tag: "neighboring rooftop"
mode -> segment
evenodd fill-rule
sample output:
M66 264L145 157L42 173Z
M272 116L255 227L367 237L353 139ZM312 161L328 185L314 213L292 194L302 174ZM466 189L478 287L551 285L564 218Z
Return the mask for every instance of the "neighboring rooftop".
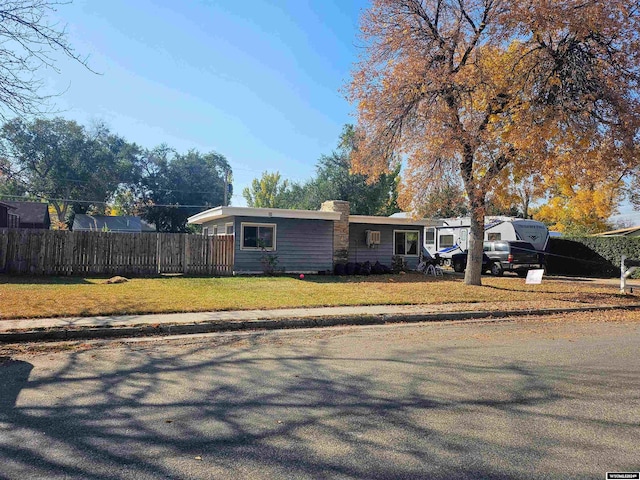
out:
M20 225L29 224L44 224L48 229L49 222L48 203L38 202L16 201L4 201L4 203L15 208L15 211L12 212L20 217Z
M98 215L76 214L74 220L72 228L73 231L106 231L120 233L130 233L155 232L156 228L139 217L133 216L114 216Z
M631 227L620 229L603 232L592 235L595 236L603 237L612 236L640 236L640 225Z

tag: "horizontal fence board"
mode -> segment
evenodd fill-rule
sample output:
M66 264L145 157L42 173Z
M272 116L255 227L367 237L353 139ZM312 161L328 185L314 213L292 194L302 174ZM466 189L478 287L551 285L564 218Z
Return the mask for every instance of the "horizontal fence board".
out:
M192 234L85 232L21 229L0 229L0 272L12 274L51 275L105 275L144 276L169 273L192 275L229 275L233 274L234 250L234 235L226 235L207 237Z

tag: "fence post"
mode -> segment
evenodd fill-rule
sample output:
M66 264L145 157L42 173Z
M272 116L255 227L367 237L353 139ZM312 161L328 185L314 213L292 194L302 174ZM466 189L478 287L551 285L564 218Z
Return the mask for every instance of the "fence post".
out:
M0 272L5 272L6 268L8 254L7 249L8 251L8 239L9 235L7 230L2 230L0 233Z
M157 274L160 275L161 273L161 254L160 237L161 233L156 233L156 252L157 270Z
M186 275L189 273L188 264L190 260L190 249L189 234L182 234L184 242L183 253L183 274Z

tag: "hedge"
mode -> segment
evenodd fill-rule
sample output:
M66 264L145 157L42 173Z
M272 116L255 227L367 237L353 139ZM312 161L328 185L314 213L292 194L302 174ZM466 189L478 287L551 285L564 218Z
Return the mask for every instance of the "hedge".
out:
M547 272L551 274L564 275L573 275L619 277L621 256L625 255L629 258L640 259L640 237L565 237L561 238L550 238L549 253L547 257ZM633 277L640 278L640 271L636 271Z

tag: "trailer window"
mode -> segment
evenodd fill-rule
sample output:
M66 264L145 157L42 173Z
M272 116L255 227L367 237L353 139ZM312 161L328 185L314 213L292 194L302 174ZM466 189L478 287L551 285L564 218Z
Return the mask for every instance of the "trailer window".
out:
M500 241L501 239L501 233L496 233L492 232L487 234L487 240L490 241Z
M452 247L454 244L454 235L440 235L439 238L439 244L440 248L445 248Z
M433 228L426 228L425 231L425 244L428 245L435 245L435 229Z

